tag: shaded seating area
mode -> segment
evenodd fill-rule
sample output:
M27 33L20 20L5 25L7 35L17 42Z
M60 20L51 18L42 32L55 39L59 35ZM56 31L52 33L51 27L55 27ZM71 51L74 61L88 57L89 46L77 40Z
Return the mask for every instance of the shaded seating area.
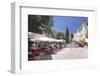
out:
M51 54L56 54L57 52L64 48L64 47L66 47L66 41L65 40L57 40L58 39L48 38L48 37L39 37L37 38L36 36L35 38L30 38L28 39L28 44L30 45L28 46L28 59L30 61L30 60L41 60L42 59L43 60L43 58L44 58L44 60L46 60L46 58L43 57L47 57L47 59L49 58L49 59L53 59L50 57ZM47 56L48 56L48 57ZM42 57L42 58L41 57Z

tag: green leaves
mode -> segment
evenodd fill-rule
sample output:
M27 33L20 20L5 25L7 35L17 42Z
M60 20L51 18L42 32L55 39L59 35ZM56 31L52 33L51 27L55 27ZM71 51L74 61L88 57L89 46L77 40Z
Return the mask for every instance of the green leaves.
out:
M65 33L63 32L57 32L56 34L56 38L59 39L64 39L65 37Z
M86 34L86 38L88 38L88 31Z
M31 32L43 34L41 33L46 32L46 30L52 26L54 25L50 25L51 21L50 22L51 18L50 16L46 16L34 15L28 15L28 31Z
M66 28L66 43L70 42L69 41L69 30L67 26Z

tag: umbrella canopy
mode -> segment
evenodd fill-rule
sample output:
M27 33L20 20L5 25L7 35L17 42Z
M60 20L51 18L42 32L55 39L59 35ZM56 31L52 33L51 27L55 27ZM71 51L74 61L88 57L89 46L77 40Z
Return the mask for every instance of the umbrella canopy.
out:
M43 35L31 32L28 32L28 37L29 37L31 41L36 42L34 41L39 41L52 42L64 42L66 40L60 39L60 40L52 38L49 38Z
M30 39L32 40L30 41L48 41L51 42L56 40L51 38L45 37L41 37L37 38Z
M41 41L54 42L64 42L66 40L59 40L51 38L45 37L41 37L37 38L29 39L32 41Z
M44 35L39 34L31 32L28 32L28 38L32 38L31 39L35 38L44 37Z

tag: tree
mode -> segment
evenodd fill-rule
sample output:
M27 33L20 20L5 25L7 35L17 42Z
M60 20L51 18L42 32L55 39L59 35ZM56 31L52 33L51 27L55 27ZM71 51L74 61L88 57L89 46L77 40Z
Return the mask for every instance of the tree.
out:
M46 16L34 15L29 15L28 18L28 31L31 32L38 33L42 34L43 32L47 33L47 29L51 30L51 27L54 26L49 23L51 23L50 19L51 21L51 17L50 16Z
M40 28L39 30L39 27L41 26L40 22L41 18L40 16L30 15L28 17L28 31L31 32L38 33L36 32L42 33Z
M47 26L45 30L45 33L47 37L55 38L54 37L54 31L51 26Z
M70 42L69 41L69 30L67 26L66 28L66 43Z
M73 38L73 34L71 34L71 41Z
M86 38L88 38L88 31L86 34Z
M57 32L56 35L56 39L64 39L65 37L65 33L61 32Z

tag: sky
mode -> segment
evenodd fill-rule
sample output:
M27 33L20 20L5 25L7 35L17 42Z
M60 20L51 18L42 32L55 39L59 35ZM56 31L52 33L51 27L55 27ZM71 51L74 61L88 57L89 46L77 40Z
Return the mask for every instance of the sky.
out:
M87 20L87 17L83 17L73 16L53 16L53 21L54 25L53 29L57 32L65 32L66 30L66 25L68 27L70 34L76 32L77 29L82 23L83 22Z

